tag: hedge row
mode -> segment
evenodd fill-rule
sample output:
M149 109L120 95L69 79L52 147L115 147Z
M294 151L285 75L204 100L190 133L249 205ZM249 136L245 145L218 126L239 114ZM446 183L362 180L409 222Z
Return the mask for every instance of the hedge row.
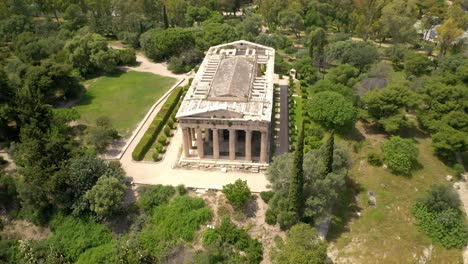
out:
M141 161L149 150L157 138L159 134L170 117L180 99L181 96L185 88L178 86L174 92L170 94L165 103L161 109L155 117L150 126L143 136L138 144L135 148L132 153L132 158L137 161Z

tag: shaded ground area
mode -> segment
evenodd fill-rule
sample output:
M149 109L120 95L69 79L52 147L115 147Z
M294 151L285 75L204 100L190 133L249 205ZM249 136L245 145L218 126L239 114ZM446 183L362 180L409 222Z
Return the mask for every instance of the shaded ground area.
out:
M435 157L431 145L431 139L415 131L408 131L408 136L416 139L419 152L419 161L423 166L416 171L409 177L397 176L382 167L374 167L369 165L366 160L367 154L371 152L380 152L380 144L385 138L384 134L379 134L375 129L358 121L357 131L349 131L356 134L346 135L347 141L340 139L336 141L348 149L353 163L348 175L351 182L347 191L340 201L338 215L332 222L331 232L329 236L330 244L330 255L336 263L463 263L461 250L454 249L448 250L432 242L425 234L421 233L415 225L411 211L416 199L424 194L433 183L446 183L445 176L451 173L451 169L447 167ZM374 194L376 205L370 204L369 192ZM358 139L366 138L359 143L352 138Z
M82 97L80 101L73 107L81 114L81 122L92 126L98 116L105 116L109 117L113 125L123 136L127 136L136 126L146 113L154 102L158 100L176 81L174 78L155 75L150 73L132 72L120 73L110 76L104 76L89 80L86 83L89 87L87 91Z

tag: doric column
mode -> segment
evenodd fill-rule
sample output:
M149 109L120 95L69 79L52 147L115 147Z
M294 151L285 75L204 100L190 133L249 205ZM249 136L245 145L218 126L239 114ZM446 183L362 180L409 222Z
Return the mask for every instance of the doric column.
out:
M200 158L204 158L204 150L203 146L204 144L202 136L202 130L200 128L196 128L196 134L197 138L196 139L197 147L198 157Z
M236 130L234 129L229 129L229 159L231 160L235 160L236 142Z
M250 130L245 130L245 160L247 161L251 161L252 159L251 153L251 149L252 131Z
M183 144L184 154L185 158L189 158L189 152L191 144L189 140L190 140L190 128L183 128Z
M195 128L191 128L189 129L190 131L192 141L196 141Z
M213 155L214 159L219 159L219 135L217 127L212 129L213 139Z
M223 131L225 130L221 129L218 129L219 137L221 143L225 142L224 141L224 136Z
M267 132L263 132L262 130L261 135L261 142L260 159L260 163L266 163L267 155L267 143L268 139Z
M187 132L187 136L189 144L188 146L189 146L190 149L192 146L192 140L193 142L194 138L192 138L191 128L184 128L187 130L186 134Z

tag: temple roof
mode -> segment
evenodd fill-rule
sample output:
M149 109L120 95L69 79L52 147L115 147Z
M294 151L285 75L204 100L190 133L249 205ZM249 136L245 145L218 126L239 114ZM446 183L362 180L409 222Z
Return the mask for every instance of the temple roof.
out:
M273 81L275 52L273 48L241 40L235 42L214 46L209 49L177 113L177 118L215 118L266 121L271 122L273 99Z

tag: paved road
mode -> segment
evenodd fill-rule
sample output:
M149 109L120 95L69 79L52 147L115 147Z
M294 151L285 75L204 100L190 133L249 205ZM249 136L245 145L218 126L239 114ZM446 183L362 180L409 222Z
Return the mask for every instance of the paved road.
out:
M278 150L278 154L282 154L288 152L289 150L289 119L288 96L288 85L280 85L280 122L279 129L280 127L279 136L279 143L280 145Z

